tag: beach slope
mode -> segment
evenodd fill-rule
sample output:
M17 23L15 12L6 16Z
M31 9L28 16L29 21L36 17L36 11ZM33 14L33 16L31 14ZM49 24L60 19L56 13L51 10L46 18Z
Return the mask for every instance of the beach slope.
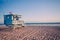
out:
M15 29L3 27L0 27L0 40L60 40L60 27L58 26L27 26L25 27L17 28Z

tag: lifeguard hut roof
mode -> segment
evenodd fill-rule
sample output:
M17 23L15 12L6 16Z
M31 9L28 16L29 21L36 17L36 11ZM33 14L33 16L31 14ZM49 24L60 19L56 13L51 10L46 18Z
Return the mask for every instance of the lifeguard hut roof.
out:
M8 15L17 16L21 16L23 15L13 14L7 14Z

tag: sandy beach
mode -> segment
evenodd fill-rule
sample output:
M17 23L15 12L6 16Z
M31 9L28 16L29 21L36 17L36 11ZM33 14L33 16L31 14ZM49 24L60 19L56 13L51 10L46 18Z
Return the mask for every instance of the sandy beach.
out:
M3 27L0 27L0 40L60 40L60 26L28 26L24 27L18 28L15 29Z

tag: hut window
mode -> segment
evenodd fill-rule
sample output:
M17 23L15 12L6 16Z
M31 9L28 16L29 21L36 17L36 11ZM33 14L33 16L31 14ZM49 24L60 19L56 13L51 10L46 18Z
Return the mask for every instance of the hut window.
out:
M10 18L8 17L7 17L8 19Z
M12 19L13 21L13 17L12 15Z

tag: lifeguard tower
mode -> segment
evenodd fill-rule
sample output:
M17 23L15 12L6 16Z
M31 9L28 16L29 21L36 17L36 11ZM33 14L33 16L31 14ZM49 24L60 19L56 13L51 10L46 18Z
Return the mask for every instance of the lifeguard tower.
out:
M13 14L11 13L7 15L4 15L4 24L9 27L15 27L13 28L20 27L24 27L24 21L23 20L19 20L21 19L21 15Z

